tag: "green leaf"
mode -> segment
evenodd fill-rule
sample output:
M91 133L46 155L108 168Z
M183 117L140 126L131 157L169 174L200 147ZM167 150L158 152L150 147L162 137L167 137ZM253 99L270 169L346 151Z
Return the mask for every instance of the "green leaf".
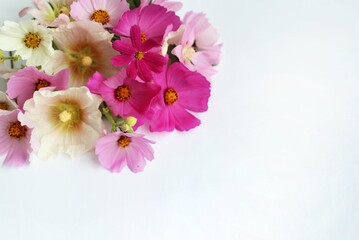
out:
M130 8L131 10L136 8L140 6L141 4L141 0L127 0L128 4L129 2Z

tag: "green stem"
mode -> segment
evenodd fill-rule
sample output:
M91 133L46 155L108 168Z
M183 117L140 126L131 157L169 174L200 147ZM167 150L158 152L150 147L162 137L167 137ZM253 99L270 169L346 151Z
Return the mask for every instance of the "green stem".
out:
M116 132L117 126L117 124L112 115L108 107L103 107L101 110L101 111L106 118L111 124L111 132Z

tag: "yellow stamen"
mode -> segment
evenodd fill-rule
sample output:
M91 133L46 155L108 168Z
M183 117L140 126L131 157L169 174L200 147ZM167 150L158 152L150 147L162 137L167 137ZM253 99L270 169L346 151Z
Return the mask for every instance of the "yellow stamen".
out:
M68 8L64 6L62 7L61 8L59 12L59 14L64 14L69 16L70 12Z
M40 46L42 40L41 36L36 33L29 32L25 37L23 40L24 43L27 48L32 48L34 49Z
M188 48L184 48L182 53L183 55L184 61L187 63L191 63L192 61L192 59L195 53L196 53L193 47L186 47Z
M147 37L145 33L143 32L141 32L141 42L144 43L147 39Z
M72 114L66 110L62 112L59 114L59 119L64 123L65 123L71 120L72 118Z
M138 51L135 56L138 60L140 60L144 58L144 53L142 51Z
M27 127L25 126L21 126L21 124L18 120L17 122L12 123L9 128L8 131L9 136L13 138L20 139L24 137L25 137L27 131Z
M96 22L100 23L104 25L108 23L109 23L110 19L110 16L108 12L104 10L97 10L92 14L91 19L92 20Z
M132 94L131 90L128 86L124 85L122 85L118 87L115 91L115 98L121 102L125 102L126 101L130 98Z
M36 82L35 87L35 91L37 91L42 88L50 86L50 83L48 81L41 79L40 79Z
M124 135L120 137L117 142L118 142L118 146L122 148L124 148L128 147L131 142L131 138Z
M88 67L92 65L93 61L91 57L87 56L86 56L82 58L82 64L83 66Z
M167 89L164 93L164 100L167 105L171 105L175 103L178 99L178 96L177 92L172 88Z

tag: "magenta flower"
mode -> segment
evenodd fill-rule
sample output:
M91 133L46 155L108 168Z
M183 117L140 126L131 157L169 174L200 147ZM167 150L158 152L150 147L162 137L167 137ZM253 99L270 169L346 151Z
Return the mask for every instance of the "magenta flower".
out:
M116 26L113 31L121 36L129 37L131 30L132 26L137 25L141 30L141 36L142 42L148 39L152 39L161 45L165 33L170 27L173 32L177 30L181 24L181 21L178 16L176 16L174 12L168 10L164 7L155 4L151 4L142 8L137 8L128 12L124 13L122 17Z
M153 80L153 72L158 73L162 72L164 67L167 62L167 59L161 55L153 51L157 50L160 45L150 39L142 41L141 36L141 32L140 28L136 25L131 27L131 44L126 42L128 41L118 40L113 43L113 48L122 54L112 58L112 64L115 66L127 66L127 73L129 77L134 78L138 75L142 80L149 82Z
M123 117L133 116L141 120L148 111L153 99L160 91L160 86L156 84L144 83L138 81L127 77L124 69L117 73L117 74L106 80L100 73L96 72L90 79L86 85L92 93L101 95L113 114Z
M129 10L129 4L124 0L123 1L117 0L79 0L72 3L71 8L70 15L76 20L91 20L100 23L105 27L111 27L115 26L118 22L123 13Z
M139 172L143 170L146 164L146 159L150 161L154 158L154 152L150 144L154 144L154 142L147 139L143 137L143 135L132 133L133 134L128 133L116 132L107 135L97 140L96 145L95 151L98 156L101 165L112 172L120 172L126 164L131 171L135 173Z
M53 76L48 75L38 70L34 67L27 67L18 71L13 75L11 77L7 84L7 93L9 97L13 99L16 98L20 109L22 109L25 101L32 98L35 91L45 87L49 87L58 90L65 90L67 87L69 76L69 70L63 70L59 72Z
M14 166L19 167L29 163L29 157L31 148L30 143L31 129L29 128L20 121L18 115L22 114L19 109L10 111L6 114L0 114L0 155L7 154L3 165Z
M157 75L156 82L161 85L162 89L159 95L158 104L158 109L151 121L150 126L150 131L172 131L176 129L180 131L187 131L201 124L199 120L188 111L197 112L203 112L208 110L208 100L210 96L210 84L205 77L198 73L189 70L180 63L174 63L168 69L167 73L159 74Z

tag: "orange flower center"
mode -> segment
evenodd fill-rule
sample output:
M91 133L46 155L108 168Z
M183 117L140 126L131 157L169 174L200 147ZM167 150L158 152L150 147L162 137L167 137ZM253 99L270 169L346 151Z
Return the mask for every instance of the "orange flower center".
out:
M25 137L27 131L27 127L25 126L21 126L21 124L18 120L17 122L12 123L8 130L8 132L9 136L13 138L20 139L24 137Z
M0 102L0 109L3 110L8 110L9 108L8 104L5 102Z
M147 37L145 33L143 32L141 32L141 42L144 43L147 39Z
M131 90L128 86L124 85L120 86L115 90L115 98L121 102L124 102L128 100L131 96L132 95Z
M36 82L35 87L35 91L37 91L42 88L50 86L50 83L48 81L41 79L40 79Z
M177 92L172 88L167 89L164 93L164 100L167 105L171 105L175 103L178 99L178 96Z
M124 135L120 137L117 142L118 142L118 146L122 148L124 148L128 147L131 142L131 138Z
M24 43L27 48L32 48L34 49L40 46L42 40L40 36L41 35L39 35L35 33L29 32L25 37L23 40Z
M91 19L92 20L96 22L100 23L104 25L108 23L109 23L110 19L110 16L108 12L104 10L97 10L92 14Z
M135 56L138 60L140 60L144 58L144 53L142 51L138 51Z

